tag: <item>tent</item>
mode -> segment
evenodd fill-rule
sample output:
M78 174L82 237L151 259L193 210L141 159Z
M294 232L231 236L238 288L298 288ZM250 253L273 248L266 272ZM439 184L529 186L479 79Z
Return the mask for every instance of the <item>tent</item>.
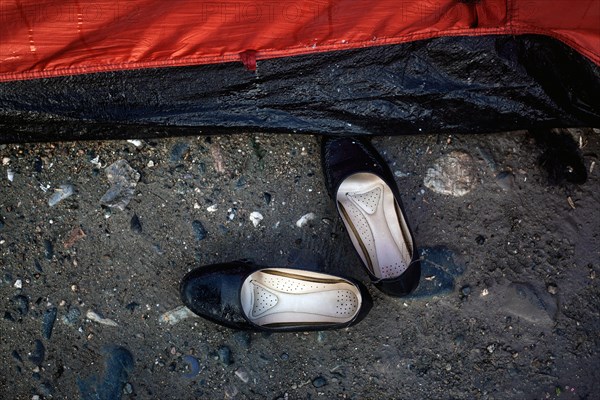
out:
M367 135L380 134L482 132L556 126L600 126L600 0L359 0L207 1L109 0L65 1L6 0L0 3L0 141L113 138L248 131Z

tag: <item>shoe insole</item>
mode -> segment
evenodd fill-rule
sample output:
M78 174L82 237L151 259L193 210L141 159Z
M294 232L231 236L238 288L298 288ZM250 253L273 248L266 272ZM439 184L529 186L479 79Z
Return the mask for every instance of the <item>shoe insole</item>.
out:
M357 173L345 179L340 186L337 193L337 202L340 213L354 245L363 261L377 278L386 279L398 277L407 269L412 259L413 243L406 222L390 188L383 180L374 174L366 173Z
M253 273L247 278L242 286L241 293L242 307L247 318L254 323L260 326L281 326L324 325L344 323L352 320L358 312L362 301L359 289L353 284L345 279L315 272L281 268L261 270Z

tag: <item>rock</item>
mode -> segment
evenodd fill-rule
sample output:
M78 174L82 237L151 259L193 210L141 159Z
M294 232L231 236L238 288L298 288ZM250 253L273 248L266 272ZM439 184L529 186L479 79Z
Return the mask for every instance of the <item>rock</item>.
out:
M320 388L326 385L327 385L327 381L324 377L320 376L313 379L312 384L315 388Z
M218 350L218 355L220 362L227 366L232 364L233 362L230 348L226 346L220 346Z
M115 327L119 326L116 322L110 319L106 318L104 318L95 312L91 310L88 310L85 317L91 321L96 322L100 324Z
M266 192L264 192L263 195L264 200L266 205L270 205L272 199L272 195L270 193Z
M135 189L140 178L140 174L132 168L129 165L126 160L119 160L106 168L105 171L107 178L111 186L108 191L104 194L100 200L100 203L111 208L115 208L123 211L129 203L135 191Z
M499 172L496 176L496 183L505 191L510 191L514 189L515 185L515 177L513 173L509 171L501 171L503 172Z
M61 318L62 322L67 325L74 325L79 319L81 315L81 311L76 307L69 307L69 309L67 313Z
M126 383L123 389L123 393L128 395L133 393L133 385L132 387L131 383Z
M553 295L556 295L558 293L558 289L556 285L551 283L547 285L547 292Z
M421 248L421 252L423 259L421 262L421 277L420 282L416 290L408 296L418 298L451 293L454 289L454 283L455 277L462 275L465 270L465 265L453 251L444 246L437 246L433 247L427 247Z
M188 144L183 142L179 142L174 145L171 150L170 158L170 162L175 164L180 162L184 157L188 151L189 150L189 146Z
M34 351L29 355L28 359L34 364L38 366L41 366L45 358L45 348L41 340L37 339L36 339L34 343Z
M296 222L296 226L300 228L301 228L307 225L308 223L316 218L316 216L315 214L311 212L304 215Z
M44 254L46 259L51 261L54 255L54 249L53 244L50 240L46 239L44 239Z
M467 297L471 294L472 290L470 286L468 285L466 285L461 288L461 294L463 297Z
M141 221L140 221L138 216L134 212L134 214L131 219L130 223L130 227L131 231L135 233L140 234L142 233L142 226Z
M63 184L56 188L52 196L48 199L48 204L51 208L63 200L71 196L74 192L74 187L70 184Z
M236 188L239 189L244 187L247 183L247 181L245 177L241 176L236 183Z
M257 227L264 218L262 214L259 212L255 211L251 213L249 218L252 223L253 223L254 227Z
M236 386L232 384L228 384L225 388L225 398L227 399L231 399L235 397L239 392Z
M191 311L191 310L184 306L179 306L174 309L168 311L162 314L159 318L159 322L166 323L170 325L174 325L183 320L190 317L197 317L197 315Z
M248 383L250 378L248 373L244 368L240 367L235 372L236 377L238 377L242 382L247 383Z
M78 378L77 383L82 399L86 400L91 399L110 399L119 400L127 383L129 375L133 370L134 366L134 358L130 351L123 347L119 346L110 346L103 349L105 357L104 370L102 376L92 376L87 379Z
M42 329L42 334L44 338L48 340L51 338L52 332L57 315L57 307L52 307L44 313Z
M192 228L196 241L200 241L206 238L208 233L204 227L201 221L195 219L192 223Z
M471 155L463 151L453 151L448 154L438 159L431 168L429 168L424 179L424 185L428 188L436 193L458 197L466 195L474 188L476 181L473 159Z

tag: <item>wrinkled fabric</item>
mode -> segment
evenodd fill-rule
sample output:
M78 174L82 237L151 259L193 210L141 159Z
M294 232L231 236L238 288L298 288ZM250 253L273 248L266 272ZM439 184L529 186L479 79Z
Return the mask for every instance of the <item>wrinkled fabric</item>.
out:
M88 0L84 1L16 0L0 2L0 81L5 81L144 68L192 65L241 61L250 69L256 68L256 60L402 43L444 36L540 34L553 37L572 47L598 65L600 58L600 2L596 0L580 0L573 2L554 0L387 0L364 1L344 0L291 0L282 2L246 0L231 2L181 0L170 2L159 0Z

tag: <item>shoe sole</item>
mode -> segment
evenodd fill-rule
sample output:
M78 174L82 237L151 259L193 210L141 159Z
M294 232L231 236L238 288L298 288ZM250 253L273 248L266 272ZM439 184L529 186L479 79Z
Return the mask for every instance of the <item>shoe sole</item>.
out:
M281 268L261 270L253 273L245 280L240 293L242 308L247 318L255 324L264 327L283 327L298 326L343 324L351 321L359 312L362 301L360 289L347 280L315 272Z
M413 244L408 226L389 186L379 176L369 173L358 173L350 176L344 180L338 189L336 197L338 209L352 241L363 262L374 276L379 279L387 279L396 278L406 271L412 260Z

